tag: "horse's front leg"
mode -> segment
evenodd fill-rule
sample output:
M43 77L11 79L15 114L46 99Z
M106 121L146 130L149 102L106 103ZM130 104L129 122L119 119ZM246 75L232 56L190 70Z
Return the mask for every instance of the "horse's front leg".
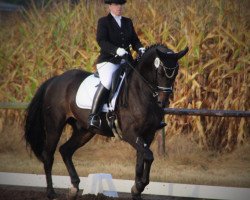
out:
M143 175L144 162L143 159L143 153L141 153L141 152L137 150L137 158L136 162L135 177L135 184L131 190L132 194L134 194L135 197L136 194L140 194L139 190L140 191L143 191L142 179Z
M149 148L149 144L145 143L143 139L139 137L136 140L137 157L136 170L135 183L131 190L133 200L141 200L141 194L144 190L147 185L148 185L149 181L149 177L150 173L151 165L154 159L152 151Z
M153 154L151 150L149 148L149 152L147 153L147 157L148 158L144 159L144 165L143 176L142 180L144 187L144 188L149 184L150 180L150 174L151 166L154 160Z

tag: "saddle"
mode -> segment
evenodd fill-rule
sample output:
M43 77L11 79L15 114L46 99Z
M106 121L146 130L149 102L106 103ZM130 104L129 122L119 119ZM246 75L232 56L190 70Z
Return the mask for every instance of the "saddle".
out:
M129 69L128 65L125 63L120 66L118 70L115 71L112 77L112 82L111 86L110 93L102 109L102 112L106 113L106 119L115 136L119 138L121 138L121 132L119 128L116 115L117 104L116 102L120 93L121 87L123 87L123 89L124 93L123 93L120 106L122 106L126 107L127 103L127 98L128 84L127 77L129 73ZM76 102L77 106L83 109L91 109L92 104L94 96L100 82L98 72L87 77L81 84L77 92L76 97Z

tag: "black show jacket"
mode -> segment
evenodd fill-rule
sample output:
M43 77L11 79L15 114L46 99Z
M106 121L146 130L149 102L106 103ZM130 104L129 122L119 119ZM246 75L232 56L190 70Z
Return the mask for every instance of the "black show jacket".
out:
M123 48L130 54L130 50L129 46L132 45L132 47L136 52L141 46L142 48L142 45L134 29L133 24L131 19L124 17L121 18L121 27L119 27L119 26L111 14L109 13L107 16L103 17L98 20L97 32L96 39L101 49L100 54L97 60L97 63L105 62L106 61L111 62L116 64L120 63L121 59L119 56L115 57L118 47Z

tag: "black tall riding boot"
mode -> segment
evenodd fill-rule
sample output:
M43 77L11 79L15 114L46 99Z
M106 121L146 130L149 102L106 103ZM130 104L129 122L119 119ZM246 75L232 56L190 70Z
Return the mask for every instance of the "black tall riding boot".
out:
M107 89L100 83L96 92L94 96L92 107L90 113L88 120L88 129L92 129L95 128L100 129L101 127L101 119L99 115L101 109L107 98L109 91L108 89Z

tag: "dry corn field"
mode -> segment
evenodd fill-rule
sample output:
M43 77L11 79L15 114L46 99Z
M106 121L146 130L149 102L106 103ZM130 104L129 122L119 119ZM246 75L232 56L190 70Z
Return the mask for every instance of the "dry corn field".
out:
M169 107L178 108L241 110L249 110L250 106L250 12L250 0L219 0L128 0L125 9L125 15L132 18L137 32L142 42L146 46L156 43L163 43L176 52L189 45L190 51L180 62L180 70L176 80L174 96ZM108 13L106 7L101 4L102 0L81 0L77 6L70 6L66 3L56 3L40 8L34 7L26 10L22 13L0 15L0 102L29 102L40 84L50 77L64 72L73 68L81 68L89 71L93 71L99 48L95 40L96 27L98 18ZM161 134L157 135L152 147L155 157L151 172L151 181L245 187L250 187L250 127L249 118L229 118L178 116L166 116L167 125L165 134L167 156L163 157L157 154L159 150L158 144ZM134 179L135 154L134 149L125 143L106 139L99 136L78 151L74 157L74 162L80 176L87 176L91 173L110 173L116 179ZM44 173L41 163L36 160L34 156L30 158L25 148L23 137L23 121L25 113L21 110L0 110L0 172L14 172L39 174ZM57 150L55 157L54 174L59 175L69 175ZM65 142L69 136L70 130L66 126L65 133L61 139L59 145Z
M198 1L190 0L128 0L125 9L125 15L133 19L135 28L142 42L146 46L156 43L162 43L176 51L180 50L186 46L190 47L189 54L180 61L180 71L175 86L174 97L170 106L174 108L216 109L249 110L250 106L250 20L250 0L237 1L231 0L202 0ZM99 48L95 40L96 27L98 18L106 14L108 9L99 1L81 1L77 6L71 6L64 2L39 8L34 7L26 10L21 14L14 14L7 17L1 15L0 44L0 102L29 102L38 87L44 80L73 68L80 68L93 71ZM231 151L238 145L246 143L250 131L249 119L241 118L191 117L166 116L167 125L166 130L166 137L170 138L177 135L185 135L202 149L221 151ZM6 110L0 110L0 131L4 128L4 124L14 122L23 123L24 111Z

